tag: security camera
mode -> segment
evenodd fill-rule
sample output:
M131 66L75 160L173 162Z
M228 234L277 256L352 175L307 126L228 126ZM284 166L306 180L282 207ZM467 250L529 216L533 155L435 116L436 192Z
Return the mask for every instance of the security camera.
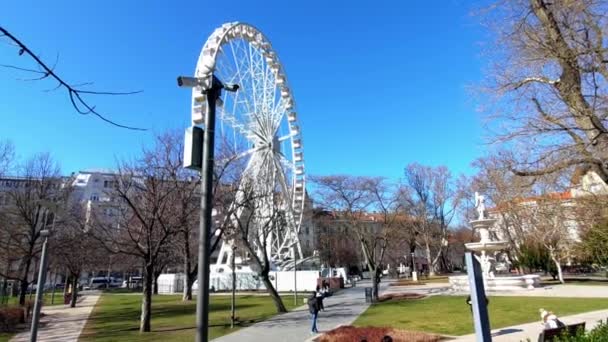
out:
M239 89L239 85L237 84L224 84L223 87L226 90L231 92L235 92Z
M180 87L191 88L199 86L201 83L201 79L194 77L179 76L177 79L178 86Z

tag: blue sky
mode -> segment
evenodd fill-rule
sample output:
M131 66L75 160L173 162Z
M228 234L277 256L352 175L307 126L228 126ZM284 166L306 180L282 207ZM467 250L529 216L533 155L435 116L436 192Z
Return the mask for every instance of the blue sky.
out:
M270 40L284 66L295 97L304 140L306 166L308 174L327 174L342 173L400 178L406 164L413 162L431 165L446 165L455 173L471 173L470 163L484 152L481 115L477 112L468 87L477 83L487 62L482 59L480 45L488 38L477 18L469 14L476 7L465 1L292 1L67 1L10 0L3 4L0 24L17 36L50 63L59 55L57 72L72 83L94 81L92 89L117 91L144 90L142 94L124 97L89 97L99 110L120 123L148 128L149 132L134 132L112 127L94 118L77 114L71 107L65 91L43 92L54 85L48 82L26 82L15 80L29 76L0 68L0 138L11 139L21 157L48 150L60 162L64 173L90 168L112 168L117 158L128 158L137 154L143 144L149 143L153 134L168 128L184 129L189 123L190 92L176 86L176 75L192 74L202 45L214 28L228 21L242 21L256 25ZM18 57L14 48L0 43L0 63L31 67L27 59Z

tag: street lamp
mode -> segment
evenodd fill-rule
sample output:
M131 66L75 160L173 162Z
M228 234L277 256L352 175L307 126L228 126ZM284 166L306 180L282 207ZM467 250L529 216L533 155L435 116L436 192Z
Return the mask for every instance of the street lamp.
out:
M236 275L235 268L236 268L235 261L235 256L237 248L236 244L233 242L231 259L232 277L232 288L231 309L231 328L234 328L235 318L235 311L236 291Z
M44 239L42 248L36 292L36 298L34 306L34 309L30 331L30 341L35 342L37 339L37 334L44 290L44 286L46 281L46 276L48 264L48 252L47 248L50 231L46 229L48 218L48 213L53 212L53 218L51 226L51 230L54 230L57 213L64 213L64 211L58 204L48 200L40 200L39 205L45 208L43 223L43 228L40 232L40 237ZM54 287L53 289L53 295L54 293Z
M30 342L36 342L41 308L42 302L42 298L44 291L44 285L46 280L47 258L47 253L48 237L50 234L48 229L44 229L40 231L40 237L44 238L40 265L37 286L35 303L31 326L30 337ZM45 219L44 225L46 226L46 214Z
M293 243L295 244L292 244L293 251L294 265L294 304L296 307L298 303L296 302L298 301L297 296L298 298L297 289L297 256L296 249L297 243Z
M180 76L177 80L178 86L188 88L201 87L207 101L208 109L205 116L201 169L201 203L198 264L198 275L197 316L197 327L196 342L208 342L209 296L209 285L210 239L212 220L212 179L213 173L215 120L216 104L220 98L222 89L233 92L237 91L239 86L235 84L231 85L223 84L214 74L207 77L201 78ZM210 78L211 84L207 84Z

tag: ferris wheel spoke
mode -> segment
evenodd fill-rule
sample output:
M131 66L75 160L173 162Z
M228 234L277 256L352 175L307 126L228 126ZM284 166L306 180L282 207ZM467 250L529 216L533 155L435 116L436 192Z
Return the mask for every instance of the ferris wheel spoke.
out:
M234 162L245 157L249 156L262 149L263 148L253 148L248 150L232 156L218 160L218 162L222 164Z
M287 184L285 177L285 172L280 161L277 161L275 158L274 163L274 167L278 175L279 181L280 186L283 192L283 194L286 198L286 205L287 203L289 209L291 210L291 204L293 200L291 193L292 192L288 189Z
M285 157L282 153L278 153L275 157L276 158L280 161L281 164L287 168L292 171L296 169L295 168L292 162Z
M278 140L280 142L282 142L297 136L298 134L298 132L293 132L289 134L284 136L279 137Z
M283 195L285 199L284 204L286 207L286 217L287 225L289 232L292 236L294 240L297 240L298 229L294 218L295 214L293 206L293 195L288 186L285 178L285 174L280 164L275 161L275 165L279 179L279 184L282 189ZM284 242L288 242L286 238Z

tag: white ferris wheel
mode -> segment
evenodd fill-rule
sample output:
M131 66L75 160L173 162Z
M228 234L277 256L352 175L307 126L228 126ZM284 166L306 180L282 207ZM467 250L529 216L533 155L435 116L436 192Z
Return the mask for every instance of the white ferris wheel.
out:
M213 75L226 84L238 84L238 92L223 92L221 104L217 109L216 140L216 158L228 158L242 163L239 187L249 187L259 194L272 194L273 205L258 204L253 206L254 210L267 211L280 209L282 223L273 225L266 247L270 258L276 267L290 263L295 257L302 259L302 251L298 235L302 223L305 204L305 177L301 134L297 119L294 99L288 85L286 76L277 56L266 37L253 26L239 22L225 23L211 34L203 47L198 60L195 74L196 78L209 79ZM201 87L196 87L192 93L192 120L194 124L203 123L207 106L205 97L201 93ZM229 243L223 241L217 263L224 263L233 251ZM267 196L252 196L253 200L264 201ZM254 226L251 230L260 234L263 228ZM237 215L251 215L240 210Z

